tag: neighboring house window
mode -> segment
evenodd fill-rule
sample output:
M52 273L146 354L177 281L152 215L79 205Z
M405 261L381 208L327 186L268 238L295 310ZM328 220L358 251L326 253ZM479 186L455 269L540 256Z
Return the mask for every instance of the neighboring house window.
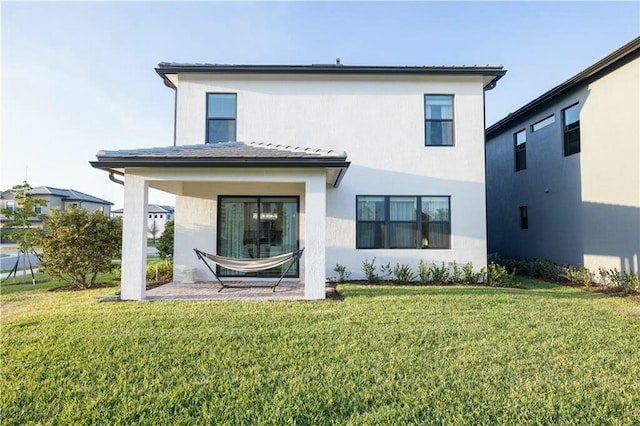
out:
M541 129L554 123L555 121L555 116L551 115L533 124L531 127L532 132L535 132Z
M563 131L564 151L564 155L568 156L573 154L580 153L580 120L579 116L580 110L580 104L576 104L562 111L563 119Z
M227 142L236 140L236 94L224 93L209 93L207 96L207 130L206 143L212 143Z
M425 95L425 146L453 146L453 95Z
M15 206L15 201L11 200L7 200L9 201L6 201L6 209L10 211L13 211Z
M361 249L446 249L450 248L450 197L444 196L357 196L356 248Z
M42 214L43 211L42 206L38 205L35 205L34 208L34 212L37 214Z
M521 206L519 207L520 211L520 225L521 229L528 229L528 210L527 206Z
M515 163L515 170L518 171L526 169L526 130L522 130L514 134Z

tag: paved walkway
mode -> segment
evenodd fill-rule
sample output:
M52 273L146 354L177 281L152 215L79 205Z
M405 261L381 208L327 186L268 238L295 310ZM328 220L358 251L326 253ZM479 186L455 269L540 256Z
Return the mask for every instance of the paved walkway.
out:
M301 282L293 282L282 282L273 293L271 287L226 288L219 292L218 291L221 287L219 284L210 282L186 283L169 283L147 291L145 301L172 300L231 300L254 301L295 301L304 300L304 286ZM260 285L265 283L248 283L246 282L242 285Z

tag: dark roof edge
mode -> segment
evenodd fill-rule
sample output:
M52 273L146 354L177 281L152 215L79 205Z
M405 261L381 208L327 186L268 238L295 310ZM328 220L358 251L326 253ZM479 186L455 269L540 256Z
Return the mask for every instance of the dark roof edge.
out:
M199 73L216 74L225 73L248 74L319 74L342 75L426 75L447 74L470 75L483 75L495 77L484 87L493 88L495 84L506 72L501 65L473 66L355 66L333 65L227 65L201 64L174 64L162 62L154 70L161 76L168 87L176 88L168 78L166 74L189 73Z
M489 138L506 126L517 119L557 96L585 82L590 78L604 70L612 66L616 66L634 54L640 55L640 36L631 41L577 74L516 110L492 125L485 130L485 137Z
M193 168L210 167L221 168L248 167L289 168L332 167L337 167L342 168L349 167L350 162L334 158L320 159L322 158L306 159L301 161L298 158L289 160L275 159L262 160L241 158L233 159L228 158L223 160L201 159L187 159L137 158L133 159L127 158L111 158L107 160L90 161L91 166L98 169L108 170L115 168L138 167L144 167L155 168L160 167Z

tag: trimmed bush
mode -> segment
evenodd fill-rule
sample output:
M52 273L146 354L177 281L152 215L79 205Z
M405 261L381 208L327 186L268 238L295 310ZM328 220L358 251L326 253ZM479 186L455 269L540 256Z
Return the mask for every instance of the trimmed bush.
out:
M173 263L170 259L158 262L152 263L147 264L146 271L146 277L147 281L155 281L159 282L166 281L171 281L173 278Z

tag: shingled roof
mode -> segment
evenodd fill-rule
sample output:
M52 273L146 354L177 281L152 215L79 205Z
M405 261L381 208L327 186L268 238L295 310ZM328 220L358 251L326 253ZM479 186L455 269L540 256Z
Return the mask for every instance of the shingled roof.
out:
M345 152L340 153L335 151L308 148L297 146L283 145L255 142L226 142L218 143L109 151L101 151L97 153L97 161L89 162L93 167L111 172L128 167L182 167L186 168L195 167L221 168L240 167L278 167L282 168L292 167L303 168L308 167L329 168L345 170L350 166ZM340 172L336 181L336 185L344 172Z

